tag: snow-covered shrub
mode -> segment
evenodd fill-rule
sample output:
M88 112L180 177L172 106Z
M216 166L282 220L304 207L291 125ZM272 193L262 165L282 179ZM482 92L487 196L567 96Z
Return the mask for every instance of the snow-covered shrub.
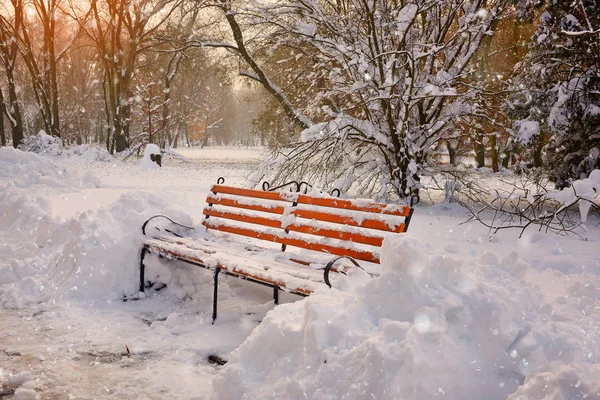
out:
M24 150L38 154L45 155L57 156L62 154L63 150L63 146L62 141L60 138L50 136L41 130L38 134L24 138L23 145L22 145Z
M68 148L65 152L66 155L71 156L76 156L88 161L93 161L110 162L115 161L114 157L104 148L83 144L81 145L76 145Z
M37 135L31 136L25 138L22 146L23 150L46 156L79 157L88 161L97 161L110 162L116 160L103 148L85 144L72 146L65 149L60 138L50 136L41 130Z
M571 180L586 178L594 168L600 168L600 160L597 155L600 144L600 38L596 32L600 29L600 17L597 2L590 0L537 2L538 6L544 6L545 10L541 15L537 30L530 44L530 50L523 63L517 65L514 70L518 73L514 88L517 93L511 108L518 118L525 118L516 122L517 135L534 139L537 155L546 143L544 159L550 177L559 189L568 186ZM520 1L525 8L533 6L536 2ZM533 129L538 122L542 130ZM520 123L527 120L525 125Z

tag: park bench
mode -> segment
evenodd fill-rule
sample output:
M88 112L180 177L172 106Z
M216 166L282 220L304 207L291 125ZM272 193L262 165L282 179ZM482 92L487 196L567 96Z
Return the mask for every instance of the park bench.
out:
M217 316L218 280L220 274L236 277L273 288L274 303L279 304L279 290L306 297L320 288L331 287L330 272L345 274L351 266L372 272L366 266L374 266L380 262L379 250L385 235L406 232L413 212L412 207L389 204L384 204L362 199L346 200L330 196L324 197L300 192L301 186L295 182L297 192L257 190L222 185L224 181L221 177L207 197L203 224L211 234L200 238L183 237L171 230L169 235L161 232L144 240L140 259L140 293L151 283L145 280L144 258L148 252L211 270L214 274L213 301L213 323ZM145 235L148 223L159 215L153 217L144 223L142 230ZM288 245L297 250L286 252ZM262 189L268 189L268 184L264 184ZM256 240L262 241L258 247Z

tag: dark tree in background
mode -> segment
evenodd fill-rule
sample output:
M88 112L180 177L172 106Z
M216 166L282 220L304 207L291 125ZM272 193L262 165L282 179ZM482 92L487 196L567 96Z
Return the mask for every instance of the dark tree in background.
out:
M0 61L4 69L6 80L8 96L7 102L2 101L2 110L7 117L10 123L12 138L12 143L15 148L19 146L23 140L24 136L22 118L20 105L17 99L17 93L16 72L17 65L18 45L16 40L12 40L15 34L15 29L19 30L23 23L23 15L22 11L23 7L23 1L19 0L14 0L13 2L15 9L11 16L6 12L7 16L0 15Z
M525 61L519 67L521 72L516 82L517 99L514 105L514 111L527 119L539 122L542 129L533 140L546 142L545 161L550 177L559 188L569 186L569 180L585 178L593 168L600 167L600 70L600 0L568 0L564 1L548 1L539 20L539 25L530 45L530 49ZM550 134L546 140L542 134L545 130Z

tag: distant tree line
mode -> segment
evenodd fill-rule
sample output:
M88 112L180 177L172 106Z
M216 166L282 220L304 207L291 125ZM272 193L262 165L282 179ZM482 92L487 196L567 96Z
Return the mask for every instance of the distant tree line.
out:
M267 0L0 0L0 144L18 146L25 137L42 129L68 143L102 143L111 153L136 150L149 141L167 147L183 144L235 143L269 145L273 150L273 170L264 170L278 180L301 178L326 186L359 187L363 193L383 198L405 198L419 192L422 173L439 163L459 164L462 157L471 157L476 167L511 168L522 171L545 168L559 186L569 185L569 180L582 177L600 165L600 4L594 0L539 1L525 0L282 0L275 3Z

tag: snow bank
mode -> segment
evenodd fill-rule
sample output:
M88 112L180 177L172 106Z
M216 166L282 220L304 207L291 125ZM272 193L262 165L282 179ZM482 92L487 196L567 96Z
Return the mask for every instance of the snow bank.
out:
M24 140L23 146L26 151L46 156L56 157L60 156L65 157L80 157L87 161L100 161L107 162L114 161L114 159L107 150L85 144L72 146L65 149L60 138L50 136L41 130L37 135L26 137Z
M24 371L20 373L12 374L5 376L4 371L0 368L0 396L14 393L14 400L34 400L39 399L38 393L34 390L35 384L32 373L29 371Z
M351 292L331 290L318 293L301 302L282 305L269 312L261 324L233 354L229 362L213 382L215 399L259 399L274 398L297 399L400 399L466 398L505 399L524 382L533 388L545 372L535 370L546 363L599 362L596 337L575 324L563 324L560 319L554 320L552 307L544 303L540 292L520 279L530 267L513 252L501 257L491 252L483 253L476 265L465 264L459 259L444 255L428 255L423 245L407 234L397 238L385 240L382 256L384 274ZM570 314L576 315L572 308L578 302L565 299L564 304ZM522 386L524 396L535 391ZM557 376L557 386L563 385L564 378ZM580 374L576 366L570 374Z
M109 207L81 213L69 218L53 215L48 196L57 193L72 192L97 185L97 178L88 175L82 176L63 170L49 158L9 148L0 148L0 244L0 305L15 307L62 298L78 298L92 301L120 299L124 295L137 294L138 282L139 254L142 240L141 227L144 221L152 215L165 212L186 225L192 224L191 218L171 204L173 199L166 195L138 192L123 195ZM173 290L178 290L184 284L193 288L193 281L189 276L181 277L174 273L160 273L167 268L155 263L148 269L155 277L161 275L163 283L173 283Z
M40 132L36 135L29 136L24 138L23 143L24 149L29 152L44 155L57 156L62 154L63 148L62 140L59 138L50 136L43 131L38 131Z
M153 160L153 157L162 155L158 146L154 144L148 144L145 149L144 154L139 166L140 169L156 169L161 168L159 164Z
M5 195L11 188L20 188L24 190L33 197L41 191L45 193L53 193L99 186L100 182L97 178L89 174L81 175L66 170L54 162L49 158L40 156L33 153L25 152L8 147L0 148L0 187Z
M547 399L552 400L567 399L571 400L580 399L596 400L600 398L600 380L597 379L600 375L600 365L593 366L576 364L577 365L555 365L549 364L544 366L532 376L527 378L523 386L519 387L517 391L506 400L516 400Z
M62 154L71 157L79 157L86 161L114 162L115 159L106 149L88 145L83 143L82 145L78 145L72 146L65 150Z
M572 182L572 186L559 191L549 192L546 196L554 199L566 205L568 205L574 202L578 199L581 220L584 224L587 220L587 215L596 197L600 192L600 170L596 169L590 173L588 178L576 180Z

